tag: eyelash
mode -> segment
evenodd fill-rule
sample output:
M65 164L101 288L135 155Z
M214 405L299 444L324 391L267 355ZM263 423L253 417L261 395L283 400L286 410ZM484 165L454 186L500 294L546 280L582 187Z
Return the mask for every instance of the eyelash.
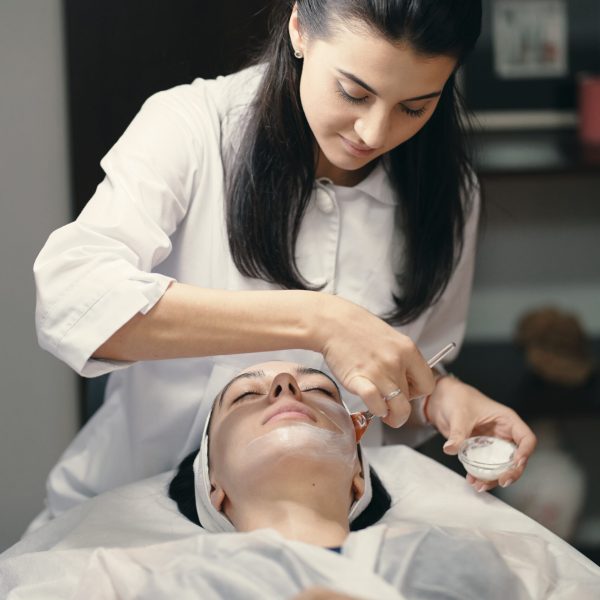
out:
M368 97L360 98L356 98L350 95L338 84L337 93L346 101L353 104L361 104L365 103L368 99ZM426 111L425 107L417 110L411 110L406 107L402 106L402 111L412 118L418 118L422 116Z
M266 394L260 392L254 391L247 391L236 398L231 402L234 404L241 400L245 399L249 396L266 395ZM317 390L327 395L332 398L335 398L334 394L330 391L324 388L318 387L311 388L300 390L303 392L309 392Z

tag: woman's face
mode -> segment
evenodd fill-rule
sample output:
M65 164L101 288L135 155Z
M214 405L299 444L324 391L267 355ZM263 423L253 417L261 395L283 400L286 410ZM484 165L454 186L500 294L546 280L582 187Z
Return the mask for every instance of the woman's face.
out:
M304 54L300 88L301 101L308 122L321 151L317 176L343 175L361 169L369 163L414 136L430 119L437 105L444 86L456 67L456 59L448 56L429 57L415 53L408 44L395 45L365 28L350 30L340 25L328 40L309 39L300 32L295 9L289 22L292 46Z
M321 467L347 470L348 485L360 469L353 424L349 414L341 402L339 390L334 382L321 372L291 363L277 361L256 365L238 375L224 389L213 410L209 432L209 448L211 479L231 497L247 488L247 479L252 478L260 485L266 485L281 469L314 470Z

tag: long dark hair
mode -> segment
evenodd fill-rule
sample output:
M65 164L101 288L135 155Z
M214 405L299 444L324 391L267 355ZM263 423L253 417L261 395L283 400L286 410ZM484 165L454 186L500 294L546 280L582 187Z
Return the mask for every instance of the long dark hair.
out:
M201 527L196 508L193 463L198 450L191 452L180 464L177 473L171 481L168 490L169 497L175 501L180 512L192 522ZM391 498L381 481L372 467L370 468L372 491L372 498L369 504L365 509L350 525L350 531L356 531L365 528L379 521L391 506Z
M265 63L265 70L236 159L227 176L226 210L229 245L234 262L242 274L277 284L286 289L313 289L300 273L295 260L295 248L302 220L313 190L317 158L312 134L299 99L301 61L294 58L288 31L288 23L294 0L278 0L272 13L271 35L257 62ZM446 85L433 116L416 135L389 153L388 173L399 199L395 222L406 240L402 271L396 275L402 294L394 297L396 308L390 315L381 315L395 325L412 321L438 300L447 285L462 250L465 223L470 207L470 189L474 182L462 133L460 111L462 103L452 75ZM334 17L343 22L358 19L389 40L408 42L416 52L426 55L446 55L456 57L461 64L475 44L481 29L481 0L297 0L299 23L309 37L325 39L330 33L329 25Z

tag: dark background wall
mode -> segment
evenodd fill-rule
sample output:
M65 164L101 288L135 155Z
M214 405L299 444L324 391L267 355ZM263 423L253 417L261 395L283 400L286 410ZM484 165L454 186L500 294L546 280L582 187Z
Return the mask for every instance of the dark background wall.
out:
M249 55L266 36L270 2L266 0L111 0L64 0L67 53L67 64L74 215L78 214L102 179L99 161L119 137L147 98L155 92L192 81L196 77L210 78L233 72L245 64Z

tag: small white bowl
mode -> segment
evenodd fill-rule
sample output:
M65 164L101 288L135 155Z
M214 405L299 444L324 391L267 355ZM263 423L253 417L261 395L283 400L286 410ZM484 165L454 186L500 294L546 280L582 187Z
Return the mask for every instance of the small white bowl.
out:
M481 481L496 481L500 475L514 467L514 455L517 445L507 440L489 436L476 436L465 440L461 445L458 455L459 459L468 473Z

